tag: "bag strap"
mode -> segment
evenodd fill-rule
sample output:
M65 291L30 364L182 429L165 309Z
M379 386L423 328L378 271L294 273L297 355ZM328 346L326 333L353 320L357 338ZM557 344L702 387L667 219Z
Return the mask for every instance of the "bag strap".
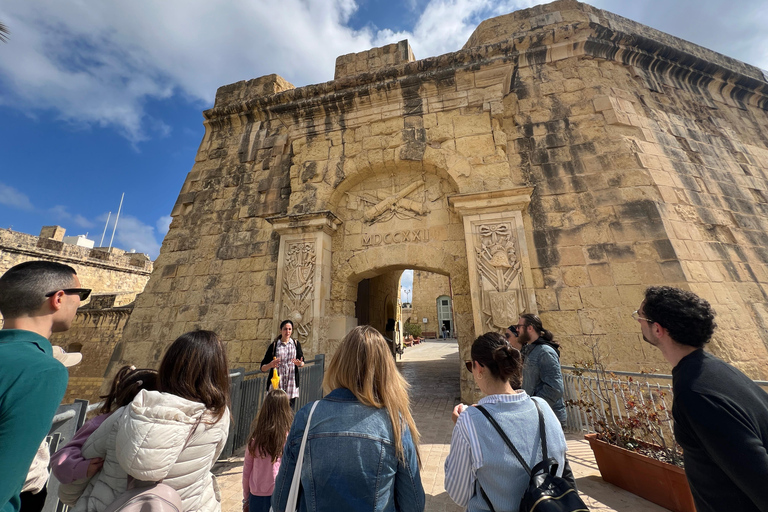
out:
M546 432L543 415L540 407L537 401L531 398L533 402L536 407L538 415L540 435L542 443L542 448L543 460L547 460L548 458L546 438Z
M312 404L303 435L301 444L287 501L285 510L293 512L297 509L298 496L301 483L301 472L307 439L310 428L311 420L315 409L319 403L319 399Z

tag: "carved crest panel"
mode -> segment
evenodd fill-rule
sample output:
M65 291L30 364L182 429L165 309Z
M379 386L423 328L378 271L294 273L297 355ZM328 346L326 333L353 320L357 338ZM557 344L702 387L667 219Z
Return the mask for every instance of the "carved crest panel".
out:
M434 176L414 175L406 176L394 174L388 177L384 177L374 180L367 180L348 191L341 206L355 213L350 218L361 221L368 226L381 223L385 223L391 220L409 220L422 218L430 212L429 203L442 195L431 197L427 189L435 191L434 183L427 183L438 180Z
M312 324L312 303L314 296L314 288L316 265L316 241L311 241L286 242L285 254L284 279L282 285L282 316L293 321L295 328L300 336L306 339L310 335Z
M528 305L523 280L521 263L518 258L519 244L515 237L516 229L513 220L506 220L475 225L475 260L480 286L482 321L484 328L488 330L499 330L516 323L519 315L525 312Z

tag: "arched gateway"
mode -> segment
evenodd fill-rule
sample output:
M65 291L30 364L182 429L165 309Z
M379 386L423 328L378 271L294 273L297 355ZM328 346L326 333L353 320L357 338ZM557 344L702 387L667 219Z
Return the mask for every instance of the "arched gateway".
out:
M768 310L768 211L765 207L768 187L768 84L760 70L585 4L564 0L483 21L461 51L416 62L406 41L338 58L334 81L296 88L275 74L219 88L214 108L205 112L205 135L173 211L173 220L148 285L138 301L112 361L152 366L172 339L190 328L216 329L227 342L231 363L255 368L282 318L292 318L308 353L332 352L342 336L364 316L372 323L387 323L400 271L412 267L450 276L455 326L463 359L477 333L507 327L523 312L538 312L562 344L566 362L583 357L578 341L601 338L610 343L613 366L631 370L662 362L657 351L647 349L630 314L639 304L646 284L671 284L692 289L712 302L725 329L717 334L711 349L757 378L766 378ZM467 400L471 390L465 374L461 389ZM360 301L360 289L367 289L367 307Z

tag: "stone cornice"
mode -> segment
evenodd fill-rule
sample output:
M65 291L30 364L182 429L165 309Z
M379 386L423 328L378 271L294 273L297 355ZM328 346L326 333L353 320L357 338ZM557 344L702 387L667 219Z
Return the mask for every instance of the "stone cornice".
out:
M497 190L484 192L459 194L448 196L448 203L458 213L462 216L516 210L525 211L531 200L531 195L534 189L533 187L522 187L513 189Z
M289 234L308 233L322 231L330 235L334 233L343 222L330 210L324 210L322 211L299 214L292 214L268 217L266 219L273 227L276 232L281 235Z
M397 84L402 88L417 86L422 82L453 76L457 71L507 63L521 67L538 65L576 56L586 56L619 62L644 72L645 78L666 77L669 85L681 84L708 91L715 99L742 107L747 104L768 110L768 79L760 69L648 28L650 38L631 31L647 28L612 14L613 20L604 24L593 21L547 26L526 32L516 33L504 41L464 49L459 51L383 69L376 72L359 74L324 83L297 88L271 95L219 104L203 113L208 122L256 110L264 112L272 119L290 115L295 123L329 112L342 114L353 109L357 95L373 96L377 91L392 91ZM387 98L386 103L404 100Z

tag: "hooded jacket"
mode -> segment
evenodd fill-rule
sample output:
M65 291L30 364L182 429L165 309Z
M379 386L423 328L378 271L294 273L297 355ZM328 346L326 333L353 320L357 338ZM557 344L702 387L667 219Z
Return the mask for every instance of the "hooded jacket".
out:
M214 422L213 416L203 404L185 399L172 394L142 390L123 412L116 436L116 454L118 462L128 475L142 481L161 481L179 492L185 512L217 512L221 510L220 496L214 475L210 471L224 447L229 432L230 414L228 408L218 421Z

